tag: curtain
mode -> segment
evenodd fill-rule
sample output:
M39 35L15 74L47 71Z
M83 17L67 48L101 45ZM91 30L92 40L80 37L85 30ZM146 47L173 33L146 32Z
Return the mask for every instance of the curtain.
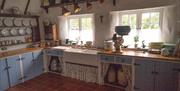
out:
M163 37L161 37L163 42L171 43L175 43L176 33L177 33L176 28L176 7L173 5L169 6L166 6L163 11L163 18L161 36Z
M63 16L59 16L59 35L63 45L64 43L65 45L65 39L68 39L68 30L67 21L67 17Z

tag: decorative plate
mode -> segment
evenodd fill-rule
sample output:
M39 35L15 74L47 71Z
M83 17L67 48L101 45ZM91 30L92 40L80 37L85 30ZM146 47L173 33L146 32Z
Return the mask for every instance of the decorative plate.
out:
M4 36L9 36L10 35L9 30L9 28L4 28L1 30L1 34Z
M19 28L19 34L21 35L25 35L26 34L24 26L23 28Z
M13 21L15 26L22 26L22 19L20 18L15 18L14 21Z
M3 26L3 18L0 18L0 26Z
M18 33L17 28L13 28L10 30L10 34L14 36L18 35Z
M30 22L29 19L23 19L22 24L27 27L28 26L30 26Z
M13 26L13 19L11 18L5 18L3 22L5 26Z
M26 28L26 34L30 35L31 33L32 35L32 29L30 28Z
M31 19L30 23L32 27L33 26L37 26L37 22L36 19Z

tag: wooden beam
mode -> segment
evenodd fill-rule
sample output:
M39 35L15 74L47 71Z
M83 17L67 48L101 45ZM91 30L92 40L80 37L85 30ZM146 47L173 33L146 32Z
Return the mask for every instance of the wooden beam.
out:
M31 0L28 0L26 6L24 13L25 14L27 14L27 11L29 7L30 1Z
M2 1L1 10L3 10L5 5L6 0L4 0Z
M116 0L113 0L113 6L116 6Z

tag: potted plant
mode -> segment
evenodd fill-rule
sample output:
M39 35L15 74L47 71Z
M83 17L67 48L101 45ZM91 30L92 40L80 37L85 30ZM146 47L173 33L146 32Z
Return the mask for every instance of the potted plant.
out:
M135 42L134 47L137 48L138 47L139 37L137 34L135 37L134 35L134 44Z

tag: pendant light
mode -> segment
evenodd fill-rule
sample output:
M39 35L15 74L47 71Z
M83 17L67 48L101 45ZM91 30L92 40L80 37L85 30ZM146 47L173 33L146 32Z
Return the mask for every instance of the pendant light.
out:
M71 14L71 12L69 10L64 7L62 7L62 15L67 16Z
M81 8L79 7L77 3L75 4L74 5L74 12L76 13L80 12Z

